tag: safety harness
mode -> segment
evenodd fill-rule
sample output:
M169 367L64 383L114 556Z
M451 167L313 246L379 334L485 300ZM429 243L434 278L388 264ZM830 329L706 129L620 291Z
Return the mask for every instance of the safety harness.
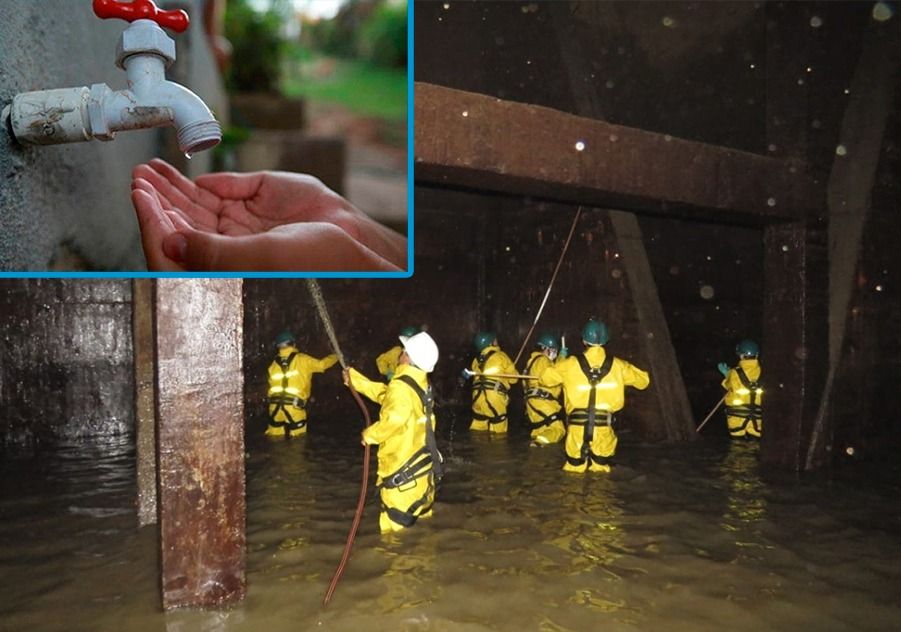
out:
M583 442L581 447L580 458L574 458L567 455L567 460L570 465L577 466L583 465L590 459L597 464L609 464L610 458L596 455L590 450L596 425L613 427L614 417L610 411L596 410L595 406L596 400L597 386L611 370L614 357L608 353L600 367L591 367L585 355L576 356L581 370L590 383L589 399L587 408L573 409L569 414L569 425L584 425Z
M443 458L438 450L432 423L434 402L433 392L430 385L425 391L410 375L400 375L395 378L409 386L417 395L422 403L425 421L425 445L417 451L409 458L391 475L384 477L380 486L387 489L412 489L416 480L433 472L435 479L429 479L427 488L423 496L411 504L406 511L382 504L382 509L391 520L405 527L411 527L420 515L429 511L434 501L433 491L443 475Z
M741 427L730 431L730 434L739 435L744 432L749 424L753 424L754 429L757 434L761 433L762 406L757 402L759 385L758 381L751 381L743 369L739 366L734 369L742 384L750 392L750 402L746 404L736 405L727 405L726 410L727 416L739 418L744 420Z
M473 389L472 396L474 405L479 396L483 396L488 407L491 411L493 415L486 415L472 411L472 416L474 420L481 421L486 421L490 425L504 422L507 418L507 413L500 414L491 403L486 392L491 391L495 391L507 397L509 390L508 386L503 382L492 379L483 375L475 375L473 383ZM486 364L489 358L497 352L493 350L485 354L480 354L477 361L478 362L479 374L484 374Z
M563 417L562 410L558 408L558 410L550 415L538 409L532 402L537 399L553 401L558 400L550 391L537 387L525 389L524 393L527 409L532 412L540 419L531 422L531 429L536 430L549 425L557 421L562 421ZM533 356L526 368L526 373L530 375L533 367L535 363L543 354Z
M288 383L288 370L298 352L294 351L286 357L277 356L275 360L282 370L281 392L269 395L269 403L275 407L270 410L270 417L269 426L279 428L285 428L286 433L306 427L306 420L295 421L287 406L304 409L307 401L287 393ZM279 422L274 418L281 409L287 419Z

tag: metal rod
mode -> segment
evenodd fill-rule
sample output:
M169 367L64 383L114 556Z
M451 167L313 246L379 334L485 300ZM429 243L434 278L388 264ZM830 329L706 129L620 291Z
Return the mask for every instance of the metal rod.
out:
M700 432L704 426L724 402L727 395L723 395L723 396L715 406L708 414L698 427L696 428L696 432Z

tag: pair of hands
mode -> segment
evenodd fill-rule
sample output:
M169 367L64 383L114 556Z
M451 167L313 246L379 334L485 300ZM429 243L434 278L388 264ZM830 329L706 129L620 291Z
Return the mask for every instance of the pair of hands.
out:
M721 363L718 363L717 367L720 373L725 377L729 372L730 368L728 364L724 362L719 362Z
M282 172L230 173L207 174L192 181L164 161L155 158L150 163L139 165L133 170L132 199L140 226L148 269L154 271L397 271L406 267L406 238L379 224L312 176Z

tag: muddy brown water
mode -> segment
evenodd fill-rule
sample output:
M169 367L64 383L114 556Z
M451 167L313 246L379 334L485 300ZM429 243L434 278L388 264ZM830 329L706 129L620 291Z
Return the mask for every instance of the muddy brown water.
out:
M448 463L434 517L401 535L386 537L377 533L377 503L372 489L351 562L329 608L321 608L322 596L340 555L359 489L360 451L353 432L336 432L338 421L314 419L304 440L271 442L250 431L247 442L247 599L223 611L160 611L156 528L135 528L134 448L126 437L101 444L70 443L46 452L5 450L0 467L0 630L146 630L150 631L447 630L891 630L901 628L901 508L898 479L880 469L881 479L864 466L843 470L830 479L768 481L761 477L755 444L706 441L691 446L643 445L624 436L612 475L564 475L559 448L531 449L521 428L499 441L469 434L462 411L443 412L442 448Z

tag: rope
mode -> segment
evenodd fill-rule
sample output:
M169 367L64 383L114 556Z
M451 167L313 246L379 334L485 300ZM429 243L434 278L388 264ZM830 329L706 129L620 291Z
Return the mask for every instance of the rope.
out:
M370 445L365 445L364 450L361 488L356 510L340 561L331 579L323 600L323 607L328 605L335 591L349 559L355 537L362 518L367 491L370 466ZM340 350L321 290L316 279L306 279L308 288L316 305L319 316L325 328L334 350L343 369L347 368L343 355ZM369 427L371 420L368 410L359 394L348 382L348 387L364 415L365 427Z
M542 313L554 283L568 248L583 207L579 206L574 218L562 252L553 273L546 292L531 327L528 332L513 362L515 366L522 355Z

